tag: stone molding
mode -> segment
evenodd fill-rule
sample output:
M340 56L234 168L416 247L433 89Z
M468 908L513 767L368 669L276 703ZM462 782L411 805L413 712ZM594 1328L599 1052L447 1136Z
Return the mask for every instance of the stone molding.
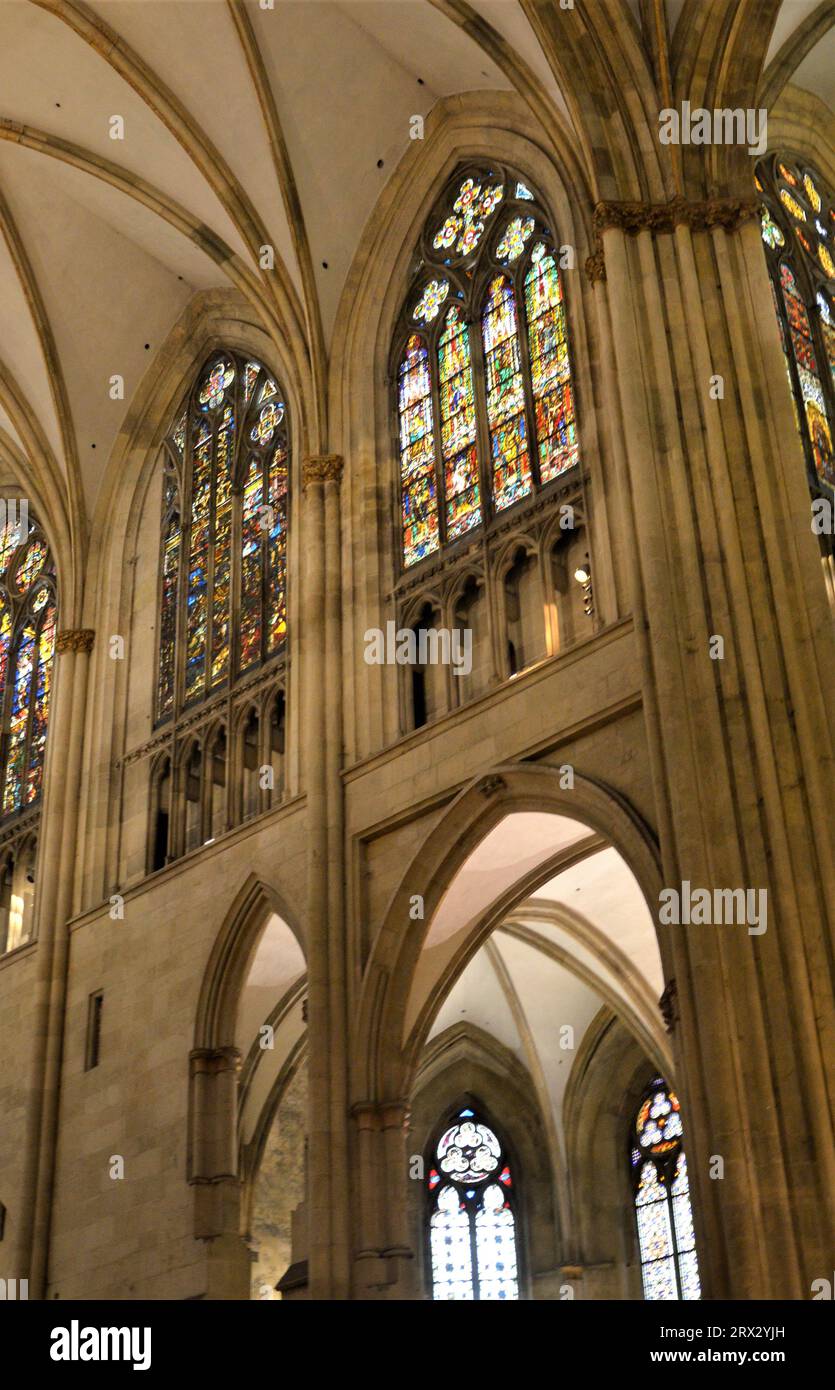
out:
M68 651L79 652L90 652L93 647L95 636L95 631L91 629L65 629L58 632L56 640L56 653L60 654Z
M654 233L669 233L682 224L694 231L703 231L718 227L733 231L752 218L759 215L759 200L755 197L741 199L721 198L699 201L688 201L680 196L667 203L659 204L636 202L599 202L594 209L593 225L597 233L613 228L618 228L632 235L646 229Z
M340 483L344 467L344 460L342 456L337 454L323 454L305 457L302 464L302 487L304 492L310 484L331 481Z

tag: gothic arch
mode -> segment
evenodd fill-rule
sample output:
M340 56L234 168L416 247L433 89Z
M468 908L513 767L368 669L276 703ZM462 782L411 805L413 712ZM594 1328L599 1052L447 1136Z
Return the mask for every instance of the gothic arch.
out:
M559 1210L554 1191L558 1178L536 1090L529 1073L510 1050L475 1026L464 1022L446 1030L427 1045L417 1073L411 1099L408 1146L410 1156L424 1156L443 1116L456 1107L475 1098L480 1115L500 1133L514 1169L521 1220L517 1228L517 1243L520 1248L523 1284L527 1295L536 1275L554 1270L561 1244ZM412 1237L424 1294L431 1283L427 1267L425 1229L426 1185L425 1181L410 1183Z
M295 373L292 357L283 346L278 349L241 296L236 291L214 291L195 295L155 357L132 402L126 424L112 452L92 528L85 620L99 632L130 634L135 624L136 564L129 562L146 548L155 575L158 564L158 519L153 537L145 527L152 489L161 476L160 450L182 396L206 358L222 346L257 358L282 384L294 425L289 464L290 508L293 515L300 513L301 459L306 447L302 389ZM113 761L130 752L128 718L133 671L152 669L155 663L132 663L132 643L127 641L124 661L110 661L106 642L96 644L91 659L91 688L86 717L88 730L98 727L111 731ZM87 769L81 800L81 826L88 825L83 873L82 903L95 902L118 877L115 847L90 829L97 805L110 805L113 820L121 818L124 782L114 784L105 766ZM288 532L288 624L289 638L288 685L289 749L298 749L294 731L298 708L298 632L300 556L299 527L291 525ZM143 695L149 714L153 707L152 682L145 680ZM292 754L288 779L295 785L296 754Z
M574 268L566 272L565 306L571 347L577 426L599 508L596 534L601 578L613 563L604 495L609 449L596 409L601 387L591 365L601 354L592 290L582 267L595 248L592 195L573 158L543 148L539 127L516 96L495 93L489 100L475 93L439 102L427 121L425 139L413 143L381 194L347 278L335 324L331 376L333 392L329 411L333 434L352 463L342 483L343 582L356 595L345 637L345 709L348 744L359 756L401 734L398 671L388 666L374 667L351 659L363 634L388 612L399 570L400 548L392 505L398 486L390 364L392 342L420 232L435 200L460 164L495 159L531 181L548 211L559 242L574 248Z
M405 1094L430 1019L456 972L518 900L554 873L553 859L520 880L517 876L468 934L465 949L437 970L418 1015L409 1021L410 995L419 961L436 912L447 889L472 850L511 811L534 811L567 817L619 851L649 904L656 903L662 883L656 842L648 827L616 791L575 772L573 790L561 789L559 769L545 765L515 764L498 767L469 784L456 798L429 835L402 878L375 939L363 982L355 1044L354 1088L358 1101ZM416 922L409 912L416 894L423 899L423 919ZM666 950L663 931L656 928L663 962Z
M247 970L270 914L276 914L289 928L305 956L306 946L300 923L287 906L279 891L251 875L241 885L217 935L203 975L197 1006L193 1048L220 1048L234 1046L235 1020L238 1000Z
M250 875L240 889L218 933L203 974L195 1020L194 1045L189 1055L189 1108L187 1158L187 1180L194 1190L194 1236L210 1241L208 1262L209 1298L218 1279L227 1295L249 1298L249 1254L244 1243L250 1188L254 1176L252 1134L246 1144L239 1079L242 1050L238 1027L244 987L249 970L271 918L277 919L280 927L291 934L302 962L306 959L299 926L276 889ZM285 1059L275 1053L277 1077L268 1088L266 1108L276 1099L287 1079ZM304 1017L298 989L289 991L284 1004ZM260 1110L255 1123L255 1151L266 1133ZM256 1066L250 1062L246 1087L251 1087ZM298 1039L288 1050L288 1058L298 1049Z
M634 1217L634 1199L625 1162L628 1130L643 1090L652 1072L659 1069L662 1059L668 1080L673 1075L672 1066L655 1052L647 1053L609 1008L603 1008L584 1038L570 1073L564 1104L566 1159L572 1217L572 1235L577 1263L583 1272L577 1295L643 1299ZM607 1281L600 1293L589 1292L603 1277ZM597 1273L598 1267L612 1264L612 1275Z

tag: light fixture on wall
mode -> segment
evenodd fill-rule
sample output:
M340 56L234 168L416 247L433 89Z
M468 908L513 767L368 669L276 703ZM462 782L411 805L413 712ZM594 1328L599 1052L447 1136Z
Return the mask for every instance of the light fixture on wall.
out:
M583 592L584 610L587 616L592 616L594 609L591 569L588 552L583 561L574 571L574 578L581 585Z

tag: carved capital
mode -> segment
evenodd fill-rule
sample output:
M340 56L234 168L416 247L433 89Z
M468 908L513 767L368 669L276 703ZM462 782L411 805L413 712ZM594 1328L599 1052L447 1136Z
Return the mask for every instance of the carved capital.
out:
M58 632L56 640L56 652L60 654L67 651L80 652L90 652L94 645L95 631L88 629L66 629Z
M605 282L607 278L602 244L599 244L599 237L597 248L594 253L585 260L585 272L587 277L590 282Z
M225 1072L239 1072L241 1064L241 1053L235 1046L225 1046L218 1048L203 1048L193 1049L189 1054L190 1071L192 1076L199 1074L216 1075Z
M659 1000L659 1007L668 1033L672 1033L678 1020L677 995L677 987L675 978L671 978L666 984Z
M619 228L632 236L646 229L656 234L672 232L678 225L686 225L693 231L703 231L719 226L727 230L734 230L745 222L759 215L759 203L756 197L731 199L719 198L702 201L688 201L680 196L664 204L633 202L599 202L594 209L594 227L598 233L611 228Z
M329 481L340 482L344 467L344 461L341 455L334 454L309 456L303 460L302 469L302 486L304 491L312 483L323 483Z

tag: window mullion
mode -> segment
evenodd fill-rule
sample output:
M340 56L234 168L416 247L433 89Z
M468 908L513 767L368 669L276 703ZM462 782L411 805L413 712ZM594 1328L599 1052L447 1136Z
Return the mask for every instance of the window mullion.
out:
M468 1206L467 1211L470 1234L471 1264L471 1273L474 1301L480 1301L480 1281L478 1263L478 1256L475 1211Z

